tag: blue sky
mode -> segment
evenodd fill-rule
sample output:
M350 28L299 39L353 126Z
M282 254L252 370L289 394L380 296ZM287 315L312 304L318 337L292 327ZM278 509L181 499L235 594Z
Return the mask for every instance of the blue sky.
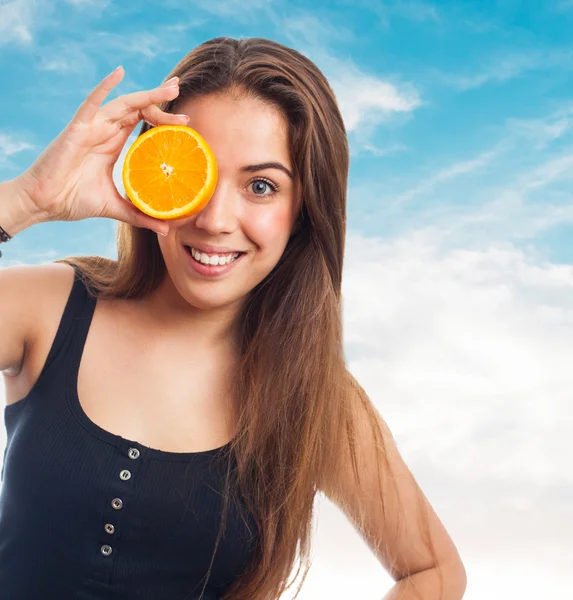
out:
M250 0L243 2L151 2L145 10L137 3L75 1L38 3L30 0L2 3L4 41L0 59L8 91L0 100L4 122L0 143L0 169L5 179L19 174L63 128L85 96L102 77L122 62L127 75L110 97L157 85L189 48L215 35L264 36L292 45L313 58L331 80L344 112L352 149L349 207L350 224L369 234L392 235L437 218L445 220L466 215L481 207L487 214L482 226L463 227L453 232L451 242L499 230L499 236L525 246L533 241L549 260L571 262L571 213L567 203L573 169L566 159L572 132L571 76L573 53L568 34L573 24L573 8L570 2L317 2L310 12L305 3ZM69 225L40 226L13 243L21 257L32 235L35 247L55 245ZM110 236L109 224L89 222L73 226L71 245L79 232L97 240ZM508 221L529 221L509 232L504 224ZM556 218L540 218L550 204ZM74 245L61 247L62 252L74 252Z
M319 2L250 0L131 2L112 0L0 0L0 68L5 85L0 100L0 175L5 181L19 175L66 125L90 90L120 63L126 76L110 97L157 86L184 55L200 42L216 36L267 37L302 51L322 69L336 93L349 135L351 152L348 206L348 233L344 283L346 348L350 366L390 425L404 457L457 543L471 576L466 599L562 597L572 569L573 480L567 456L571 457L571 340L573 324L573 0L522 1L459 1L358 0ZM379 598L388 581L343 517L325 502L313 577L309 576L305 597L347 598L358 580L362 582L361 598ZM24 231L3 248L3 266L51 261L72 254L114 255L115 223L104 218L74 223L48 223ZM116 184L122 193L120 173L124 152L116 168Z

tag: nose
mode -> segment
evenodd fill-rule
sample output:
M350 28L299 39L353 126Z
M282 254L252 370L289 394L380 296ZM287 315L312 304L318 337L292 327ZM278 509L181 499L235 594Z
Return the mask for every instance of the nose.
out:
M231 233L237 229L239 221L237 212L238 204L237 195L234 194L230 186L223 181L219 180L211 198L205 207L196 215L195 224L197 228L202 229L211 236L216 236L222 233Z

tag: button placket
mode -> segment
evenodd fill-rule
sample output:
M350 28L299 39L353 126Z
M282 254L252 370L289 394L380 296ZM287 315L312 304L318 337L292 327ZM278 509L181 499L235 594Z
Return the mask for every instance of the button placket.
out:
M108 492L108 500L104 509L103 522L99 539L100 545L99 551L104 568L111 577L111 568L114 561L111 557L117 555L117 541L120 537L121 531L121 524L126 512L133 501L133 488L141 460L141 450L131 443L123 439L117 448L119 456L114 470L116 474Z

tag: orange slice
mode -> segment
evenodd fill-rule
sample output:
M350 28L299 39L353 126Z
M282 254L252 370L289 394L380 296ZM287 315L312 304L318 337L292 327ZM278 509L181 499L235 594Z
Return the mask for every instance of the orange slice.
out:
M190 216L200 211L208 203L214 192L217 183L218 171L215 156L203 137L192 128L181 125L164 125L154 127L138 137L127 152L122 171L123 184L128 197L136 207L146 214L155 218L166 220Z

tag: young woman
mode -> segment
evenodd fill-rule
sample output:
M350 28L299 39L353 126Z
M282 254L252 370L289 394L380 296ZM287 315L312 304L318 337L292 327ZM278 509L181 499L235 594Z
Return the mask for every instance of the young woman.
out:
M215 38L194 49L174 68L172 84L103 101L124 75L120 69L107 76L88 96L68 125L23 175L0 185L0 221L5 241L36 223L104 217L119 220L117 261L95 256L62 259L50 264L0 269L0 369L5 374L7 444L0 501L0 590L10 600L54 597L87 600L276 599L309 567L314 498L321 491L342 508L396 582L387 599L459 600L467 582L457 549L401 458L387 426L345 365L341 319L341 288L346 220L346 196L349 154L344 124L333 93L321 71L302 54L270 40ZM134 128L143 119L140 135L152 126L184 123L202 134L218 159L219 181L210 202L195 216L168 222L151 219L118 194L112 178L113 167ZM213 276L199 272L189 248L202 256L239 254L232 264Z

